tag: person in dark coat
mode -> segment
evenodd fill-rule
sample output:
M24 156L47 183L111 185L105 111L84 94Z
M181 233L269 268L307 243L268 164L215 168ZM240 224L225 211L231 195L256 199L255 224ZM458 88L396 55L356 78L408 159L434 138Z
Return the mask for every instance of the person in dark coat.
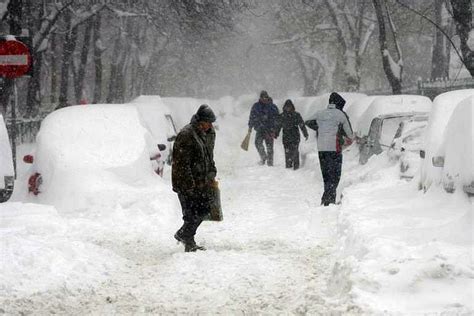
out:
M192 252L198 250L204 250L204 248L196 244L194 238L197 229L202 222L204 217L210 213L211 193L211 187L215 184L216 170L213 154L215 139L215 131L212 124L216 119L215 115L212 110L208 105L201 105L196 114L192 117L191 122L180 131L177 136L173 147L172 170L172 182L173 190L177 193L182 209L183 219L184 223L174 236L180 242L184 244L186 252Z
M342 162L342 148L340 140L342 130L349 139L353 137L352 129L346 116L341 110L337 109L334 103L338 97L331 93L329 105L326 109L318 112L315 119L307 121L306 125L316 131L317 135L320 166L324 183L324 192L321 201L322 205L327 206L330 204L335 204L337 188L341 176ZM342 100L341 96L337 94Z
M273 166L273 144L277 134L277 122L279 113L277 107L273 103L270 97L266 91L261 91L259 101L252 106L248 122L249 132L253 129L256 131L255 142L256 147L261 159L260 164L268 163L268 166ZM263 144L265 142L266 150Z
M285 152L285 156L286 168L294 168L295 171L299 168L300 162L299 158L300 128L306 140L308 139L308 132L300 113L295 111L295 107L291 100L287 99L283 107L283 110L279 117L279 128L277 132L277 137L281 130L282 132L282 140Z

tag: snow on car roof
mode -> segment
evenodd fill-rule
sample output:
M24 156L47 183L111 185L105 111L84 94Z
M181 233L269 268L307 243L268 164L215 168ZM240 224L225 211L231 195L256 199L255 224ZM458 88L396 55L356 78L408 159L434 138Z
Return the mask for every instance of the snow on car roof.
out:
M55 111L46 117L43 122L37 138L38 146L37 156L39 164L46 160L54 164L54 168L102 168L117 167L129 164L137 160L139 156L144 154L146 146L145 141L146 129L141 125L138 112L135 106L106 104L107 105L73 106Z
M366 96L361 98L360 98L346 106L345 110L348 115L352 125L352 127L354 131L358 131L359 121L364 112L365 112L370 105L376 98L381 96Z
M376 97L361 117L358 124L358 128L359 134L363 136L368 134L372 120L376 117L394 113L400 114L407 113L411 113L430 112L432 105L432 101L428 98L424 96L412 95L392 95L390 96L384 96Z

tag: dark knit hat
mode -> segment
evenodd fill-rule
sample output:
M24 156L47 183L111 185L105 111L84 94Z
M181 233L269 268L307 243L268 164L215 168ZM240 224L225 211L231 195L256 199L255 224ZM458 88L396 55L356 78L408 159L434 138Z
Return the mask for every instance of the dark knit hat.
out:
M268 99L270 98L268 92L264 90L262 90L260 94L260 99Z
M329 104L333 104L336 105L336 108L342 110L346 102L344 98L342 96L335 92L332 92L329 98Z
M204 104L202 105L201 105L196 113L196 117L197 121L203 121L207 122L212 123L216 121L216 117L214 113L210 107L208 105Z

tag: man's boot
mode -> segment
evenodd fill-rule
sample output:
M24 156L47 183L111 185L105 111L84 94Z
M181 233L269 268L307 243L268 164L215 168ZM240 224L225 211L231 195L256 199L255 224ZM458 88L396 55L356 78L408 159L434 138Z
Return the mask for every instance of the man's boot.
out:
M197 245L193 239L185 243L185 252L197 252L195 251L200 250L202 251L206 250L205 247Z

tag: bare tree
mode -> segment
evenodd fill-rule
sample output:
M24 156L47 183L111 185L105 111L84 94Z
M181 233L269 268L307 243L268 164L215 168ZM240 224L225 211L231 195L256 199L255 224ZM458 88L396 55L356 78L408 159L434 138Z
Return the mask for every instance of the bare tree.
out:
M456 26L456 32L459 37L460 41L460 48L462 55L463 62L472 77L474 77L474 48L470 46L470 35L473 30L472 19L472 0L451 0L451 4L453 11L453 16Z
M379 40L381 56L382 56L383 68L391 86L393 94L402 94L402 84L403 61L401 49L397 38L397 34L385 0L373 0L373 3L378 21L379 31ZM387 17L387 21L390 26L393 42L396 49L397 60L394 59L389 49L384 12L384 7Z
M439 25L440 29L435 28L432 56L431 69L431 79L434 80L441 78L449 78L449 72L450 56L451 46L445 34L451 35L451 30L452 20L449 15L446 5L447 4L446 0L435 0L435 23Z

